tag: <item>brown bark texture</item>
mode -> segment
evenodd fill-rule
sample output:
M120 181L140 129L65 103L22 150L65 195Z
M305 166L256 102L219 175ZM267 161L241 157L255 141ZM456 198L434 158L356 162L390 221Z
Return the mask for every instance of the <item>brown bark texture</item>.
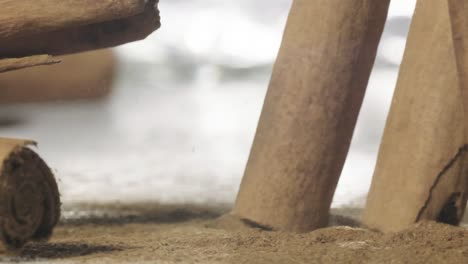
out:
M115 46L144 38L160 27L160 19L157 7L157 0L107 0L99 1L43 0L37 1L27 0L23 1L5 0L0 0L0 58L19 57L42 54L60 55Z
M364 224L371 228L386 232L402 230L421 220L433 220L453 224L458 224L463 215L466 205L467 174L466 169L467 157L466 124L467 118L464 112L463 101L457 71L447 1L431 0L419 0L416 9L410 31L405 54L400 70L396 89L380 149L376 167L363 218Z
M379 40L385 23L389 1L360 0L356 1L328 0L295 0L293 4L288 20L283 40L275 66L250 156L234 209L232 214L256 225L270 229L303 232L326 226L328 222L330 205L349 147L352 135L374 61Z
M463 100L462 103L465 115L464 122L466 139L468 139L468 3L462 0L448 0L449 6L449 12L452 29L452 36L454 47L455 57L457 65L457 70L460 88Z
M43 32L49 32L69 27L78 26L107 21L132 16L142 12L145 7L145 0L82 0L78 1L74 0L0 0L0 5L2 8L0 19L0 39L11 39Z

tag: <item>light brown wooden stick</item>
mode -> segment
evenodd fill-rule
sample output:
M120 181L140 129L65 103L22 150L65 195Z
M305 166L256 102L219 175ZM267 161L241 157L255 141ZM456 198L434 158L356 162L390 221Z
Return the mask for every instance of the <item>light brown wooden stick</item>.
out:
M109 94L114 80L116 62L113 52L109 50L98 50L89 52L57 57L56 58L61 60L60 64L44 67L36 67L0 74L0 104L23 102L32 102L58 100L71 100L83 98L98 98Z
M20 0L0 0L0 39L5 40L13 39L17 37L58 30L69 27L73 27L124 18L141 13L145 7L145 0L78 0Z
M238 217L268 228L302 232L326 226L328 221L330 204L344 163L376 53L377 48L386 18L389 1L360 0L356 1L328 0L297 0L293 3L279 55L276 63L251 153L233 212Z
M466 207L466 173L463 168L467 161L467 149L465 137L465 116L458 82L447 1L431 0L419 0L416 9L391 109L381 145L375 172L364 213L363 221L366 226L387 232L402 230L420 220L436 220L456 225L460 220Z
M67 27L54 31L27 35L20 37L1 40L0 57L19 57L37 54L43 54L60 55L85 51L115 46L129 42L142 39L160 27L159 11L156 9L156 0L148 0L144 12L127 18L79 26Z
M452 37L454 44L455 57L457 64L457 69L459 81L459 85L462 96L462 106L464 110L464 117L463 121L465 133L465 144L468 144L468 5L465 1L457 0L448 0L449 6L449 12L452 29ZM462 192L459 204L461 215L466 209L466 205L468 198L468 173L461 179L460 183ZM465 162L463 169L465 173L468 169L468 162Z
M0 73L31 67L35 66L44 65L48 65L55 64L60 62L61 61L49 55L36 55L34 56L33 56L18 58L0 59Z
M452 27L452 37L454 46L455 56L460 87L463 98L463 107L465 114L465 123L464 121L466 138L468 139L468 4L463 0L448 0L450 19Z

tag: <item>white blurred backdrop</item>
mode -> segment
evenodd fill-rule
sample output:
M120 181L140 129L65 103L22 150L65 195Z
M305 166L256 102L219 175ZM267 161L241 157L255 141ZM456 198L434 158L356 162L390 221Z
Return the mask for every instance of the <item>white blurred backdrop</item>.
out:
M18 120L7 126L0 126L0 136L33 138L39 142L39 151L53 169L59 179L62 197L65 203L75 202L146 201L211 203L232 203L235 198L247 159L275 58L279 47L291 0L240 0L236 1L220 0L162 0L160 4L163 27L145 40L117 48L119 62L117 79L112 95L104 100L4 105L0 106L0 117ZM388 21L358 123L348 159L337 189L333 206L362 205L369 187L382 134L404 48L406 36L416 0L392 1Z

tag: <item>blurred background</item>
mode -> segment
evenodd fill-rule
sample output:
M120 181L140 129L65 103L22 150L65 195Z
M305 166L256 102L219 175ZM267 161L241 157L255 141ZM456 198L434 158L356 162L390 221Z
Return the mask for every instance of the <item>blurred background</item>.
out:
M124 45L114 50L115 61L110 53L104 52L91 63L76 63L68 75L57 73L54 77L68 80L90 78L99 70L104 79L96 81L85 90L68 85L58 85L50 94L71 90L69 94L48 97L36 92L16 97L14 86L7 77L0 78L0 136L34 139L39 142L39 152L57 175L64 203L79 202L135 202L144 201L210 203L233 203L239 186L252 142L275 58L279 47L291 0L237 0L172 0L160 2L163 27L144 41ZM396 81L415 0L392 1L388 20L348 158L332 206L363 205L371 180L380 141ZM47 82L36 78L32 82L35 86L45 88ZM31 86L25 79L24 86Z

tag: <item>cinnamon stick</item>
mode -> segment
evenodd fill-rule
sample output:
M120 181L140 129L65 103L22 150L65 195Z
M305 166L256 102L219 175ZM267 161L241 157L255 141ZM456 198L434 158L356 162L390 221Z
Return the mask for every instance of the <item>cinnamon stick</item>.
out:
M462 218L466 205L467 177L466 165L468 161L465 128L467 120L463 106L463 98L459 84L447 1L431 0L418 0L409 35L403 62L401 66L396 89L380 149L376 167L363 218L363 222L366 226L386 232L399 231L407 228L416 222L424 220L432 220L452 224L458 224Z
M0 138L0 251L14 251L19 249L25 245L28 241L41 241L46 240L51 236L52 232L60 217L60 198L56 182L51 171L40 157L27 146L36 144L34 142L26 140Z
M465 132L468 144L468 3L462 0L448 0L449 6L450 21L452 28L452 37L455 55L455 59L457 63L457 68L460 90L463 97L463 107L465 114Z
M99 98L109 94L115 77L116 65L115 56L111 50L99 50L57 57L54 57L62 62L60 64L43 67L36 67L0 74L0 104L23 102L32 102L58 100L72 100L90 98Z
M134 15L122 18L122 13L118 13L113 19L99 22L102 19L97 19L91 16L87 21L81 20L70 22L63 22L59 25L50 26L48 29L56 29L51 31L37 30L25 31L29 34L23 33L13 34L12 37L0 37L0 58L11 57L21 57L40 54L60 55L116 46L122 44L133 41L141 40L160 27L160 23L159 12L156 5L157 0L147 0L145 5L143 11ZM100 10L103 12L112 12L109 10ZM96 6L103 8L106 6L100 5ZM124 4L124 0L119 0Z
M334 0L295 0L292 6L279 54L276 62L250 156L234 209L232 214L258 226L270 229L304 232L327 226L330 207L337 183L346 157L377 49L386 18L389 1L361 0L352 1Z
M5 41L24 36L59 30L64 28L73 27L125 18L136 15L144 11L146 4L146 0L82 0L78 1L70 0L0 0L0 39Z

